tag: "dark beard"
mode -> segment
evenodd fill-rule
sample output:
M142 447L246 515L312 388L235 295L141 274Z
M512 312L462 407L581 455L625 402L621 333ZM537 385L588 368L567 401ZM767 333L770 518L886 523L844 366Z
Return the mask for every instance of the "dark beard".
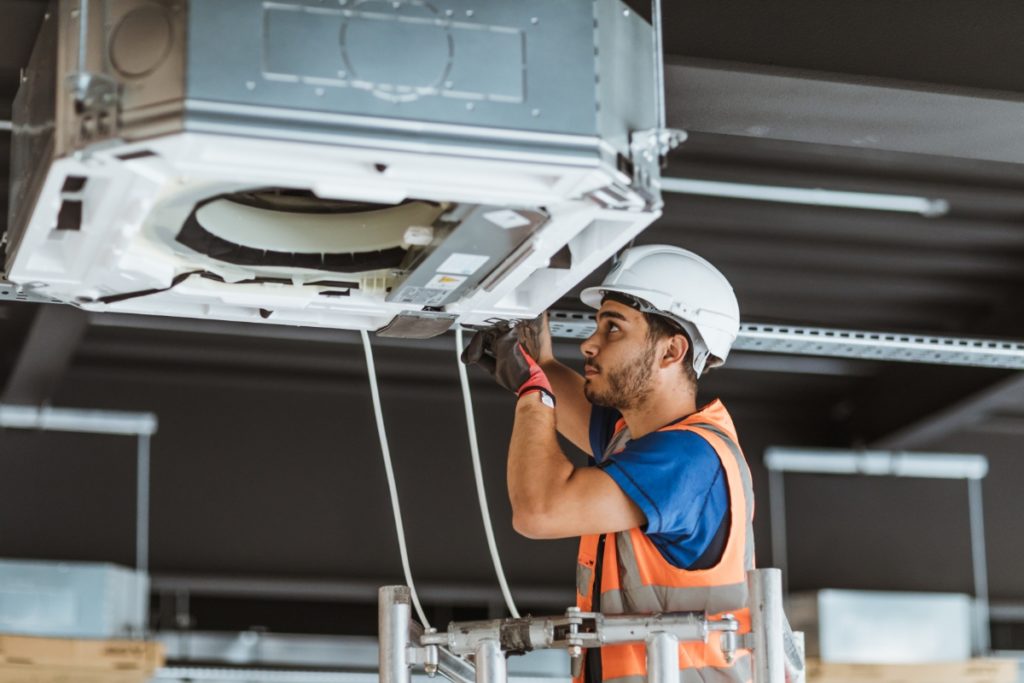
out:
M621 411L635 409L645 402L651 391L651 380L653 373L653 362L656 352L656 345L651 343L631 361L606 375L608 387L604 392L596 392L587 382L584 386L584 394L588 401L596 405L615 409Z

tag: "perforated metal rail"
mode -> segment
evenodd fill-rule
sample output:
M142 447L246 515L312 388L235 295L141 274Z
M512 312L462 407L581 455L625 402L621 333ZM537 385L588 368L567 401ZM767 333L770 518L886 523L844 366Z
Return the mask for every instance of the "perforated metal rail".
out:
M1024 370L1024 341L919 335L903 333L752 323L741 324L739 336L733 348L737 350L780 354L835 357L884 361L921 363ZM595 329L595 315L591 312L556 310L550 312L551 330L556 339L586 339ZM8 283L0 283L0 301L11 300L40 303L62 303L28 289L20 289Z
M751 323L741 324L739 336L733 348L737 350L783 354L821 356L905 362L1016 369L1024 369L1024 342L957 337L943 337L898 333ZM590 335L595 327L594 313L570 311L552 311L550 315L552 334L558 338L583 339Z

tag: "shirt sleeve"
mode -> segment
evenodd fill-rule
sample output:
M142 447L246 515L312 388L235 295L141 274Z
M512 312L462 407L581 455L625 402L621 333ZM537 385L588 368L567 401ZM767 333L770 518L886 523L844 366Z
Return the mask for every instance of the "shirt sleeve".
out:
M690 546L688 554L700 555L710 542L727 510L728 496L722 464L711 445L700 435L687 430L670 430L652 433L627 443L625 449L599 464L644 513L647 519L645 534L671 534L682 544Z

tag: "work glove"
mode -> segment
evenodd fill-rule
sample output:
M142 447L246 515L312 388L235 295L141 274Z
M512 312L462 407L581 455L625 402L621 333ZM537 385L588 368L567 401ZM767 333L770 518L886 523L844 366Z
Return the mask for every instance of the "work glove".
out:
M542 392L544 404L554 406L554 395L549 380L541 367L527 351L520 341L518 326L505 320L485 329L478 331L461 355L462 362L468 365L479 365L490 373L501 386L515 393L520 397L532 392Z

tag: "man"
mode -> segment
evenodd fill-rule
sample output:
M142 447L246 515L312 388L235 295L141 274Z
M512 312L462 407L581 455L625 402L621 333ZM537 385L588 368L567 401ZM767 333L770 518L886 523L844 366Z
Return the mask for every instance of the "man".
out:
M586 369L583 377L555 359L547 324L497 325L474 336L463 360L482 364L519 397L509 451L507 478L515 530L531 538L581 537L577 571L577 605L586 612L623 613L706 611L711 617L731 612L740 622L740 632L748 631L746 571L754 567L750 476L729 415L718 399L697 410L697 381L705 369L723 364L738 332L739 314L735 296L724 275L694 253L671 246L644 246L627 250L600 286L583 290L582 301L598 310L596 332L581 344ZM749 654L742 650L732 662L725 661L714 633L708 643L680 644L682 681L715 680L743 683L750 680ZM642 681L647 669L643 645L608 646L587 653L585 672L588 683ZM594 459L590 467L576 468L561 452L555 429Z

